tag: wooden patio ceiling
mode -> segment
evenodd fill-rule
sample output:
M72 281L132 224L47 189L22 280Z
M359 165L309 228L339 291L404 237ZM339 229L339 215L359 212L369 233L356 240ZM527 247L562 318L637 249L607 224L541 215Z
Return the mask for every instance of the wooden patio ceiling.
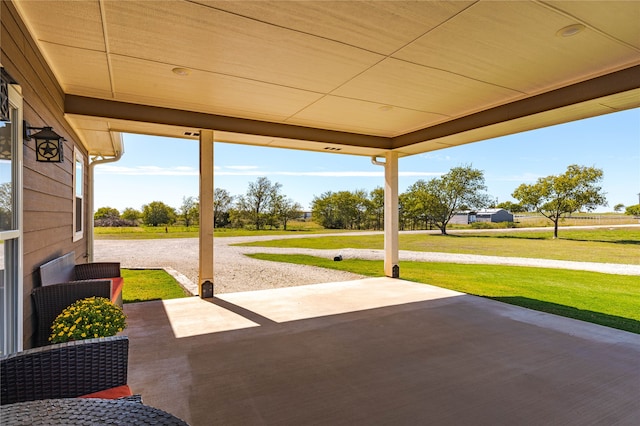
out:
M360 155L381 155L390 149L406 156L640 106L640 1L528 1L506 2L480 1L209 1L205 0L137 1L80 0L76 1L31 1L14 2L66 95L65 113L91 154L113 155L113 132L127 132L197 139L199 129L215 129L218 141Z

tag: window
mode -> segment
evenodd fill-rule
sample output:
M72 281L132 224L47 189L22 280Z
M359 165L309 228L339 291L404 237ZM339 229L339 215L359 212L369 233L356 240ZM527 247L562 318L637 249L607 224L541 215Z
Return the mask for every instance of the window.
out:
M78 241L84 237L84 180L83 176L84 170L84 157L80 151L76 148L74 151L74 164L73 187L74 192L73 201L73 241Z
M0 121L0 355L16 352L22 350L22 336L23 332L22 321L23 312L22 235L21 229L22 215L22 98L18 89L12 85L8 85L7 92L9 100L7 113L10 121Z

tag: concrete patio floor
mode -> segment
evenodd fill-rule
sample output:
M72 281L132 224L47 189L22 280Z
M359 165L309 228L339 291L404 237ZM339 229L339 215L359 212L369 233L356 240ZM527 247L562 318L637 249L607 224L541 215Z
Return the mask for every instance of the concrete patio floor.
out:
M196 297L125 305L130 341L129 384L135 393L142 393L144 402L177 415L192 425L608 425L640 425L640 336L630 333L542 313L431 286L384 278L360 280L239 293L227 293L205 301Z

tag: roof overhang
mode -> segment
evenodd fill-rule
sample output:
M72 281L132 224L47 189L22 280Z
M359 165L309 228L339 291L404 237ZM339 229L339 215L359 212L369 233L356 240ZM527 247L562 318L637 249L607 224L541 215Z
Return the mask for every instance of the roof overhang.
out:
M88 128L86 121L96 120L105 124L94 137L107 130L111 133L128 132L182 138L197 138L201 129L215 130L216 141L315 151L338 152L359 155L378 156L389 150L396 151L402 156L431 151L600 115L640 106L640 65L630 68L533 97L500 106L444 123L395 137L386 137L299 126L143 105L71 95L67 95L65 101L65 111L71 121L79 128Z
M461 1L423 2L319 2L131 1L82 0L13 2L65 92L65 115L93 156L118 151L119 133L137 133L195 139L201 129L214 129L216 141L371 156L393 150L404 156L520 132L640 106L640 2L608 1L580 2L544 1L510 2Z

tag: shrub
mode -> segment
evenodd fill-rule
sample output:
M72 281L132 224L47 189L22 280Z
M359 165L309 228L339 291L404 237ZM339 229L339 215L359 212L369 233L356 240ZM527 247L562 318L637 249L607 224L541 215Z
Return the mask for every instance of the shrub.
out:
M474 222L472 223L471 224L471 228L474 229L492 229L497 227L488 222Z
M626 207L626 209L625 214L630 215L636 216L640 216L640 204L635 204L637 205L633 205Z
M126 316L121 308L113 304L110 300L100 297L92 297L77 301L63 310L53 322L51 335L48 340L53 343L61 343L76 340L80 340L101 337L106 337L115 335L126 327Z
M94 220L94 227L132 227L137 226L136 221L118 218L103 218Z

